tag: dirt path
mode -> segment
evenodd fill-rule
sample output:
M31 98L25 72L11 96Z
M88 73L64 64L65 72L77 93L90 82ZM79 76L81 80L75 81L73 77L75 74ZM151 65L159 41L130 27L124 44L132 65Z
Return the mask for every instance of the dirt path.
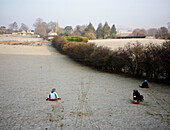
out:
M83 129L92 129L96 130L101 129L164 129L170 129L170 87L158 84L150 83L151 88L149 90L136 87L143 81L124 77L118 75L110 74L96 71L80 65L63 55L57 52L51 46L18 46L0 45L0 122L0 129L72 129L76 130ZM145 99L143 103L137 105L131 103L132 97L132 92L134 88L138 88L140 93L144 96ZM57 102L45 101L50 90L55 87L61 99Z

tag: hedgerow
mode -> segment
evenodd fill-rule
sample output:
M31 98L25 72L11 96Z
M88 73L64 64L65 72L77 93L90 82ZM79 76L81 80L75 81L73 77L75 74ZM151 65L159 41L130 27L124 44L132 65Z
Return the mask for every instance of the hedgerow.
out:
M106 38L120 39L124 39L135 38L145 38L147 36L110 36Z
M144 46L140 43L139 42L130 44L127 44L124 48L120 48L117 50L113 51L106 47L101 47L103 46L98 47L94 44L87 43L81 42L71 42L59 36L57 36L53 39L52 43L55 48L62 53L66 54L67 55L74 60L78 62L96 69L107 72L114 73L124 73L129 74L136 77L143 77L157 81L157 80L166 81L167 81L169 85L170 77L170 41L166 42L161 45L157 45L151 44Z

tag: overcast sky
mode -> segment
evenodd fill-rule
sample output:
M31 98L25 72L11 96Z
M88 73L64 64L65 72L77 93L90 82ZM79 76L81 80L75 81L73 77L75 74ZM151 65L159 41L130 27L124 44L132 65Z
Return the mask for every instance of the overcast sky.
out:
M7 26L15 21L18 23L19 27L21 23L24 23L33 29L33 24L37 18L42 18L46 22L54 21L59 22L59 27L71 26L75 27L76 25L80 25L89 24L90 21L94 26L96 28L100 22L103 24L107 21L109 25L115 24L117 28L124 27L130 27L149 28L154 27L158 28L162 26L166 26L167 28L167 23L170 22L170 0L0 0L0 26L4 26L9 27Z

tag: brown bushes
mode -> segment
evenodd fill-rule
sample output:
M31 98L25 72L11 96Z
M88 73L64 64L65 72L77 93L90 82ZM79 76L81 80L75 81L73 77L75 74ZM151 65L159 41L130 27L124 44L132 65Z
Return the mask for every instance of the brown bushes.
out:
M115 51L111 51L109 48L103 47L98 47L94 44L91 44L79 42L69 42L61 37L58 36L54 38L53 42L52 42L54 47L59 51L67 55L76 61L94 68L100 70L113 73L126 73L132 75L136 77L146 77L150 79L158 80L159 79L169 81L170 77L170 41L165 43L160 46L151 44L147 46L144 47L141 43L128 44L125 48L119 48L121 49Z
M0 44L15 45L42 45L44 43L50 43L50 42L45 40L33 41L20 41L12 40L9 40L5 41L0 41Z

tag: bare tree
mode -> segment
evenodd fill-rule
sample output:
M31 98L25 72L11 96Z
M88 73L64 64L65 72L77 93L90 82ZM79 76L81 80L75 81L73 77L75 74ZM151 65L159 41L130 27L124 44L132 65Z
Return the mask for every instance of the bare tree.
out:
M72 26L66 26L64 29L65 33L68 33L66 34L71 35L73 32Z
M34 24L32 25L36 28L42 24L43 20L44 19L38 18L37 18Z
M40 18L37 18L34 24L33 25L35 28L35 33L36 33L42 36L42 37L47 35L46 31L48 26L47 27L47 23L46 22L42 22L44 21Z
M149 28L151 29L147 30L148 35L151 36L155 36L157 34L158 30L155 28Z
M48 23L48 28L47 33L51 31L53 31L57 32L56 28L56 24L58 23L51 21Z
M170 32L170 22L167 23L169 32Z
M35 33L38 34L43 37L44 36L46 36L46 29L42 26L40 26L35 29Z
M168 29L166 27L162 27L158 29L158 33L156 34L156 38L168 39Z
M9 25L9 29L14 30L12 31L17 31L18 29L18 24L15 22L14 22Z
M28 26L26 24L22 23L21 22L21 26L19 30L21 31L26 30L28 30Z
M146 34L146 30L144 29L134 29L132 33L134 36L145 36Z

